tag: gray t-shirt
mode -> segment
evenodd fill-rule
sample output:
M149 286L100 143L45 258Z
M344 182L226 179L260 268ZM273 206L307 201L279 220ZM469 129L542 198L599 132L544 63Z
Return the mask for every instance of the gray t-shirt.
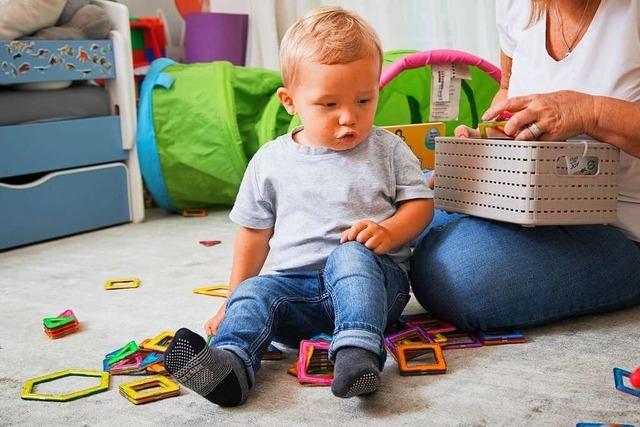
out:
M341 151L300 145L292 139L292 134L283 135L261 147L249 163L233 208L229 215L232 221L244 227L261 229L274 227L274 233L270 241L270 260L274 271L310 270L323 268L330 253L339 245L341 233L359 220L366 219L379 223L395 214L398 202L413 199L433 198L433 192L428 188L417 159L401 139L385 130L374 127L368 136L357 146L349 150ZM396 263L401 264L408 260L410 249L405 245L388 253Z

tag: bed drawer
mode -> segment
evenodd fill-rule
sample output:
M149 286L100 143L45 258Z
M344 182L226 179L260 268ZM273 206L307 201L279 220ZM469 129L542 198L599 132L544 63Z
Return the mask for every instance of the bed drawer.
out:
M7 126L0 127L0 178L106 163L127 159L127 153L122 147L119 116L104 116L81 119Z
M56 172L49 174L34 182L23 185L10 185L0 182L0 250L12 247L130 221L128 185L128 170L123 163L110 164Z

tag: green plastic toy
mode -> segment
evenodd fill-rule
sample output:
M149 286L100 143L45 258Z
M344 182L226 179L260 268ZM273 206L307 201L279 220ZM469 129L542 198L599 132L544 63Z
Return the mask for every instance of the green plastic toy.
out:
M74 318L69 316L66 316L62 317L54 317L44 318L43 321L44 326L50 329L52 329L60 327L68 324L73 322Z
M131 341L121 348L111 353L106 356L108 366L110 366L114 364L139 350L138 344L134 341Z

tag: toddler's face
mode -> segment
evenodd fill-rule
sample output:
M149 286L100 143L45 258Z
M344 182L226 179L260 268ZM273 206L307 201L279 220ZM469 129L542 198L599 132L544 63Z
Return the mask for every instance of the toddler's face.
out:
M327 65L306 61L300 63L296 72L296 81L290 89L286 89L295 113L299 115L305 129L293 136L296 142L309 146L324 147L336 150L345 150L357 146L369 133L373 124L378 98L379 62L377 57L373 56L345 64Z

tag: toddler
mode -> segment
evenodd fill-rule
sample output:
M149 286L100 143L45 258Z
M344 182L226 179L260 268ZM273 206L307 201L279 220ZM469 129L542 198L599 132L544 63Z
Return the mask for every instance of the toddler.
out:
M208 335L215 335L209 348L202 337L184 328L178 331L165 356L165 367L179 382L220 406L242 405L253 386L261 358L272 339L292 346L319 333L334 334L328 355L334 364L333 394L344 398L376 392L386 355L383 343L383 330L397 320L410 297L406 263L411 252L406 244L416 237L433 218L433 200L415 156L399 137L373 126L383 54L376 33L357 15L337 7L324 7L308 13L288 30L282 41L280 53L283 83L277 94L289 114L297 114L303 125L261 147L249 163L229 218L240 226L235 245L228 303L204 326ZM260 274L268 254L273 265L271 274Z

